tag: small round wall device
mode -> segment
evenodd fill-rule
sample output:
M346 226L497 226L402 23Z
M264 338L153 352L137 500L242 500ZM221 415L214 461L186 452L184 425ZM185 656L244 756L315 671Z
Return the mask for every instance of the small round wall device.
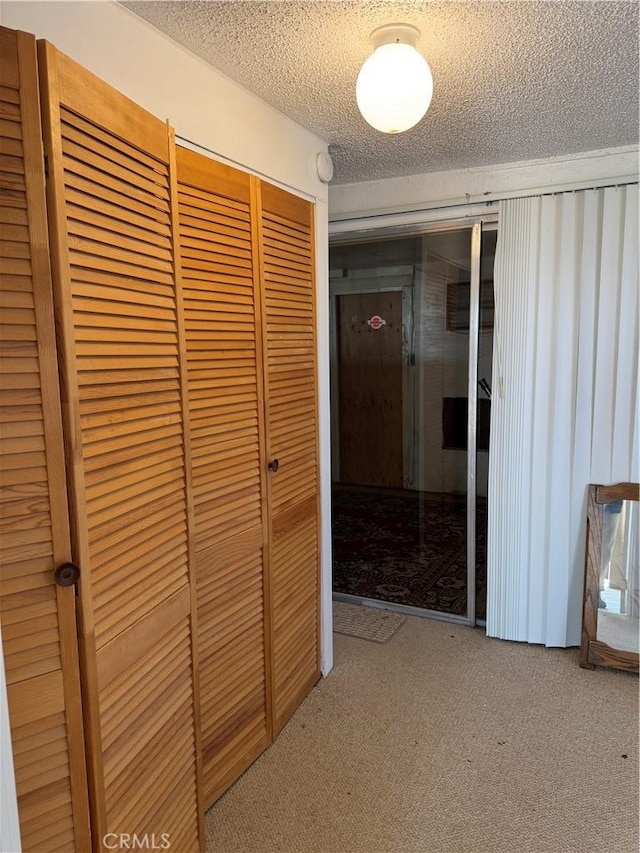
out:
M329 183L332 179L334 170L332 158L327 152L321 152L317 154L316 162L316 166L319 179L325 183Z

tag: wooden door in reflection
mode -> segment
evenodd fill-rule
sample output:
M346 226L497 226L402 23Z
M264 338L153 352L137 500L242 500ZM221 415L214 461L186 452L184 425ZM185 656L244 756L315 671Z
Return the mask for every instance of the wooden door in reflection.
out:
M402 313L402 291L382 291L382 292L340 295L337 299L339 371L340 472L341 483L403 488Z

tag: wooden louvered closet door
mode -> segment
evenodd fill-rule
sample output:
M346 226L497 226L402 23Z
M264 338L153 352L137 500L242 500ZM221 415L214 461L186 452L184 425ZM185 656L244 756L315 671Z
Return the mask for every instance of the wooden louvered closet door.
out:
M195 518L201 715L205 797L207 804L221 794L270 742L319 677L318 642L318 505L312 205L242 172L190 151L178 149L180 245L185 316ZM276 472L267 467L277 456L280 466Z
M265 367L265 417L269 461L278 460L278 471L270 472L268 480L269 530L269 560L271 584L271 631L273 679L274 731L279 731L319 677L319 508L313 220L313 205L266 182L261 182L260 235L264 363Z
M88 761L94 849L101 849L107 833L152 837L158 845L167 835L172 849L181 853L202 849L202 813L198 803L200 747L192 640L192 588L189 557L190 491L182 394L183 371L180 293L176 281L171 193L173 141L165 125L47 44L39 44L45 142L49 165L47 188L56 306L60 325L64 382L63 413L67 434L75 554L80 565L81 653L85 698ZM113 836L106 837L104 848L114 845Z
M35 38L3 28L0 32L0 432L0 606L22 849L36 853L83 850L89 847L88 807L85 774L76 633L75 588L55 586L54 569L71 558L49 260L44 195L44 175L37 82Z
M204 799L208 805L230 785L268 744L270 737L265 619L264 537L262 388L259 303L254 286L255 228L252 223L252 180L247 174L178 147L179 223L188 370L188 393L192 451L192 474L195 510L195 535Z

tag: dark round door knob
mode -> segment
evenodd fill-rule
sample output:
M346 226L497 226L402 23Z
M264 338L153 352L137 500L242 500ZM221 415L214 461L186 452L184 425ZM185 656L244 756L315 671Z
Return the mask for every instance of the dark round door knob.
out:
M268 466L269 470L273 471L274 473L278 471L279 467L279 461L276 457L268 463Z
M78 581L80 574L80 568L74 563L68 562L62 564L56 568L54 575L55 582L60 586L65 587L73 586Z

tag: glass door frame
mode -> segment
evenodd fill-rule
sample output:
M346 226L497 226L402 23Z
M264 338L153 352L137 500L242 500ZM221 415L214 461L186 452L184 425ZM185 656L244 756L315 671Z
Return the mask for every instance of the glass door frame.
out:
M466 617L386 601L358 599L358 597L334 593L334 599L362 603L407 614L474 627L477 623L476 614L476 514L477 492L477 423L478 401L478 362L482 233L498 230L498 218L496 213L450 219L444 217L447 211L443 211L443 219L439 222L430 221L421 225L387 227L359 232L351 219L346 223L344 232L340 232L340 223L330 230L329 246L371 242L400 237L424 237L446 231L470 230L471 250L468 373L467 462L467 600Z

